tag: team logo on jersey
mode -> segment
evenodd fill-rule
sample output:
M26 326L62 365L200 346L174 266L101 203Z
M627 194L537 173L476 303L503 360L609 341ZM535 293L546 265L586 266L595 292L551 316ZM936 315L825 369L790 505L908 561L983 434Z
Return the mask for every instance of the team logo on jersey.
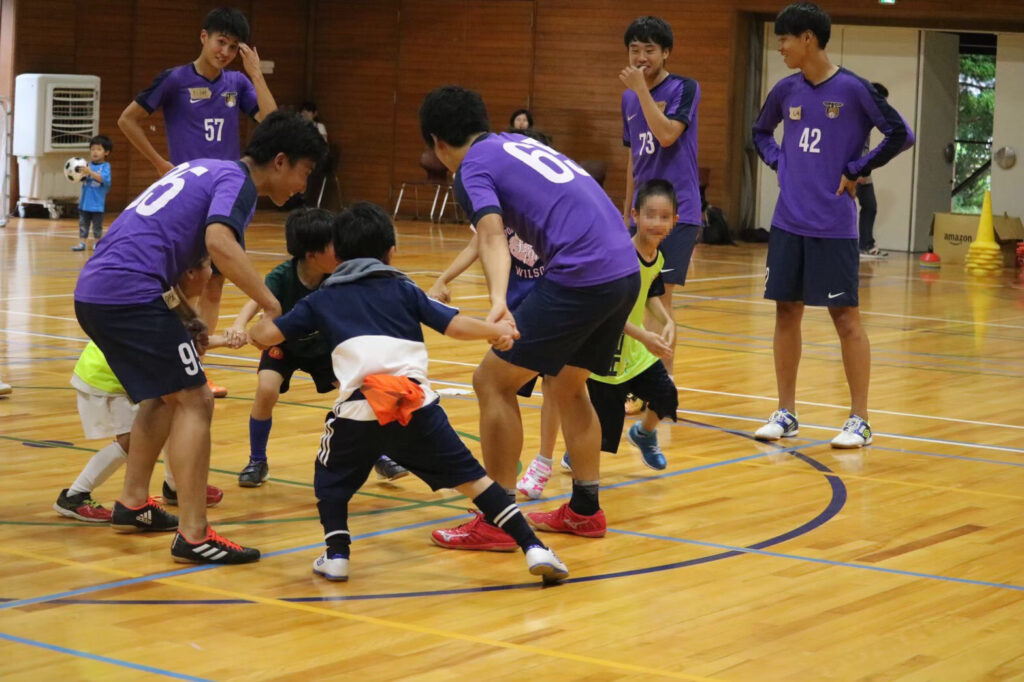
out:
M224 104L228 107L232 107L236 106L237 100L237 92L224 92L222 95L224 99Z
M533 247L529 244L521 240L519 236L515 234L508 242L509 250L512 257L524 263L532 268L536 264L539 259Z
M839 117L840 109L844 104L840 102L823 102L826 109L826 116L831 119L835 119Z
M191 102L194 103L203 100L209 99L212 95L211 90L207 87L196 87L194 88L188 88Z
M656 105L658 108L660 112L665 113L664 112L666 108L667 102L663 101L656 101Z
M789 106L789 116L790 120L797 121L801 120L802 116L802 106Z

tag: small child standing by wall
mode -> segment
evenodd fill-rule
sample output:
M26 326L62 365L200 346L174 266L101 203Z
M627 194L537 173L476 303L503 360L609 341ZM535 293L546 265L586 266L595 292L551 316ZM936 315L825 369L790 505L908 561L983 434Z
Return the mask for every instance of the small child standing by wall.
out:
M85 176L82 180L82 187L79 205L79 243L71 248L72 251L85 251L91 226L94 240L91 244L92 249L103 234L103 216L105 208L105 199L111 183L111 175L110 164L107 160L113 146L111 139L104 135L97 135L90 139L90 161L88 166L84 168Z

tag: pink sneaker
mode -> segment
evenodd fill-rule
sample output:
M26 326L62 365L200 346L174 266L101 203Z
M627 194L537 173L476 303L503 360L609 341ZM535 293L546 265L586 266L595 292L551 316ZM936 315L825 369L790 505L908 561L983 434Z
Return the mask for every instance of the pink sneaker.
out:
M486 521L482 513L470 510L474 515L473 519L455 528L434 530L431 534L432 541L439 546L450 549L512 552L518 549L518 545L514 539L502 530Z
M524 474L517 484L517 490L530 499L534 500L540 498L546 484L550 478L552 471L552 467L540 461L536 456L532 461Z
M578 514L571 510L568 504L564 504L552 512L529 512L525 514L530 524L537 530L573 534L578 536L595 538L604 536L607 528L606 520L603 510L598 510L596 514L588 516Z

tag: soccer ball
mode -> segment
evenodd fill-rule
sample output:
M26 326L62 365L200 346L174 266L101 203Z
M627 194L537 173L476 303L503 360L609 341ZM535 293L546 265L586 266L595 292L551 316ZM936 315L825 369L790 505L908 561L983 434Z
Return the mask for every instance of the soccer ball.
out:
M85 159L78 157L72 157L65 162L64 167L64 175L69 182L76 183L80 182L86 174L78 169L81 167L88 167L88 163Z

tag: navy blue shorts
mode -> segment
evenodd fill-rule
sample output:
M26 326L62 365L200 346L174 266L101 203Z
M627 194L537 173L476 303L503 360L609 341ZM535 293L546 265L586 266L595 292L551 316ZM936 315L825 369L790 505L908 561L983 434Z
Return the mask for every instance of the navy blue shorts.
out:
M546 277L540 279L516 310L514 316L521 336L509 351L493 351L499 357L517 366L554 376L567 364L602 374L607 372L629 314L639 295L641 275L637 272L622 278L590 287L570 288L552 282Z
M699 232L699 226L682 223L678 223L660 245L665 260L661 273L663 281L667 284L680 285L685 284L686 277Z
M676 387L667 373L663 363L659 360L637 376L620 384L612 384L588 379L587 386L591 402L598 417L601 429L601 452L616 453L620 442L625 418L624 403L628 394L632 394L647 403L647 407L656 413L660 419L670 418L673 422L677 420L678 396Z
M855 307L859 305L859 250L857 238L842 239L801 236L773 226L770 235L766 266L764 298L772 300L786 302L801 301L808 305L839 307Z
M298 356L283 345L268 347L261 354L258 370L271 370L281 375L283 379L280 389L281 394L287 393L290 386L290 379L296 370L300 369L310 375L313 379L318 393L328 393L335 389L336 377L334 373L331 356L326 354L309 357Z
M205 384L206 378L196 349L180 318L168 308L161 297L147 303L120 305L95 304L75 301L75 312L81 327L103 352L111 369L124 388L130 399L135 403L175 393L181 390Z
M438 402L415 411L407 427L395 421L383 426L376 421L361 421L339 418L332 412L328 413L315 468L314 485L318 499L347 500L362 486L380 455L386 454L428 484L432 490L455 487L484 477L486 472L454 431Z

